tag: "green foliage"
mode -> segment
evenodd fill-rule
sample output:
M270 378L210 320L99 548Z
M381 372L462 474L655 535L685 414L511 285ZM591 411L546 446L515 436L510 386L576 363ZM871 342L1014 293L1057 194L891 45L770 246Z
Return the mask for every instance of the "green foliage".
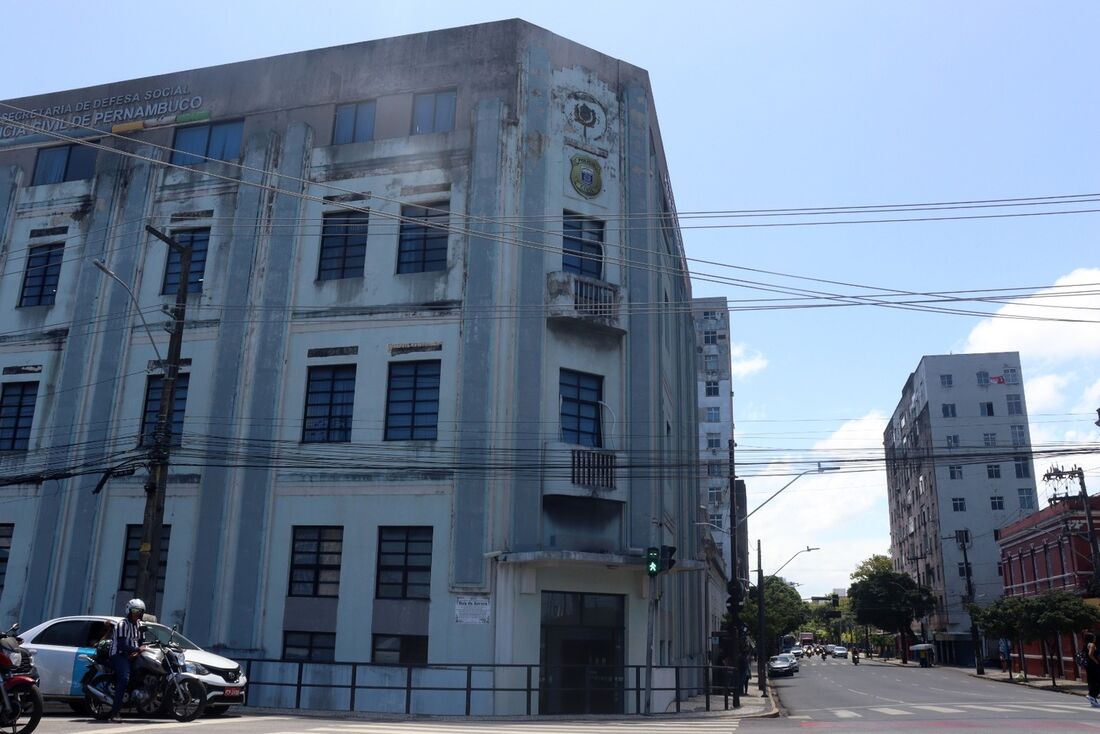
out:
M931 612L935 605L933 596L927 588L918 586L909 575L872 567L867 569L863 578L853 583L849 589L848 595L855 618L861 624L873 625L879 628L908 634L912 621Z
M798 632L809 619L807 607L794 587L780 577L771 577L765 580L764 592L765 631L763 640L757 642L762 646L765 655L774 654L775 640L782 635ZM759 587L751 586L741 617L754 629L759 607Z
M1061 633L1070 633L1091 627L1100 622L1100 611L1084 602L1080 597L1061 591L1050 591L1040 595L1023 599L1024 611L1021 629L1023 638L1030 640L1051 640Z
M876 554L861 562L856 568L850 576L852 581L862 581L875 574L880 573L887 573L893 571L893 565L889 557L885 555Z
M982 608L971 604L968 610L974 620L985 633L987 637L1017 640L1022 637L1022 627L1027 605L1023 599L1018 597L1003 597Z

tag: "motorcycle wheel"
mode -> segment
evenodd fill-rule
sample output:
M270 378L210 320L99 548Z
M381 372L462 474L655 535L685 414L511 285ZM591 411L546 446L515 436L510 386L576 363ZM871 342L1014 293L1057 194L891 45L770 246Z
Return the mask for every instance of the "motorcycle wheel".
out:
M200 681L192 679L183 679L178 686L172 683L167 684L168 688L166 695L170 715L179 722L190 722L202 715L206 707L206 688Z
M88 687L94 687L107 695L108 699L113 700L115 693L114 674L103 674L94 678L84 685L84 701L89 713L94 719L102 721L109 718L111 705L109 702L103 701L89 692Z
M0 712L0 726L5 734L29 734L35 730L41 720L43 712L43 700L37 686L26 684L14 687L8 692L13 708L11 712Z

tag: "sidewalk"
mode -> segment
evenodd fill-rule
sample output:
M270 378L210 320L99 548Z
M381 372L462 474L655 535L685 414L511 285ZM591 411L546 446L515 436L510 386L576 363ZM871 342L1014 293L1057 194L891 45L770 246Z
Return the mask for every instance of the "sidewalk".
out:
M1087 682L1058 678L1056 686L1052 686L1050 677L1039 677L1029 674L1026 681L1021 678L1019 674L1011 674L995 668L986 667L985 675L978 675L973 669L947 665L937 665L933 667L967 673L970 677L1017 685L1023 685L1035 689L1053 691L1083 697L1087 695ZM900 660L893 658L884 660L876 658L874 662L880 664L889 664L901 666ZM917 662L910 660L907 666L920 667Z
M740 697L741 708L725 710L724 697L720 695L710 695L710 712L706 712L706 698L703 694L680 702L680 714L692 714L715 715L733 718L765 718L778 716L779 709L774 699L774 688L769 685L767 695L762 695L756 686L755 679L750 683L750 692ZM675 713L675 701L667 708L666 713Z

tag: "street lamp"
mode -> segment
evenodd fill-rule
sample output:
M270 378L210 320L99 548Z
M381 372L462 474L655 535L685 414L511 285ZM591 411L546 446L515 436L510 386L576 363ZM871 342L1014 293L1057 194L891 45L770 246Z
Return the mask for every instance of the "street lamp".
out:
M812 473L823 473L829 471L836 471L841 468L837 466L823 466L818 462L815 468L808 469L796 475L782 487L770 496L762 503L743 518L739 519L737 524L745 521L758 511L804 475Z
M140 304L130 286L108 267L102 260L97 259L92 261L96 268L97 268L124 288L129 296L141 321L157 357L159 363L163 363L163 359L149 326L144 317L141 309Z
M757 550L758 554L757 560L758 588L758 637L757 641L758 651L757 659L758 669L757 673L758 689L762 692L766 690L766 673L767 669L764 652L764 637L765 629L764 602L765 596L764 592L765 580L763 573L761 542L758 538ZM774 578L787 565L802 553L820 550L820 547L807 547L798 551L775 572L767 578ZM819 470L823 471L828 469L821 469L819 464ZM796 475L795 480L800 478Z
M820 550L820 547L811 547L807 546L806 548L799 550L775 572L767 577L765 581L776 576L791 562L799 555L806 552L810 552Z

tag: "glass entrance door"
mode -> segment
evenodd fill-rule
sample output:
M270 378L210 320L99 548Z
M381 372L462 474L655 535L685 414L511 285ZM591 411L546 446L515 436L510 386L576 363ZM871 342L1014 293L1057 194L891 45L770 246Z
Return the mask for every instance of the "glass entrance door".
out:
M620 595L544 591L542 597L540 664L540 714L622 713L624 709L624 635L625 597Z

